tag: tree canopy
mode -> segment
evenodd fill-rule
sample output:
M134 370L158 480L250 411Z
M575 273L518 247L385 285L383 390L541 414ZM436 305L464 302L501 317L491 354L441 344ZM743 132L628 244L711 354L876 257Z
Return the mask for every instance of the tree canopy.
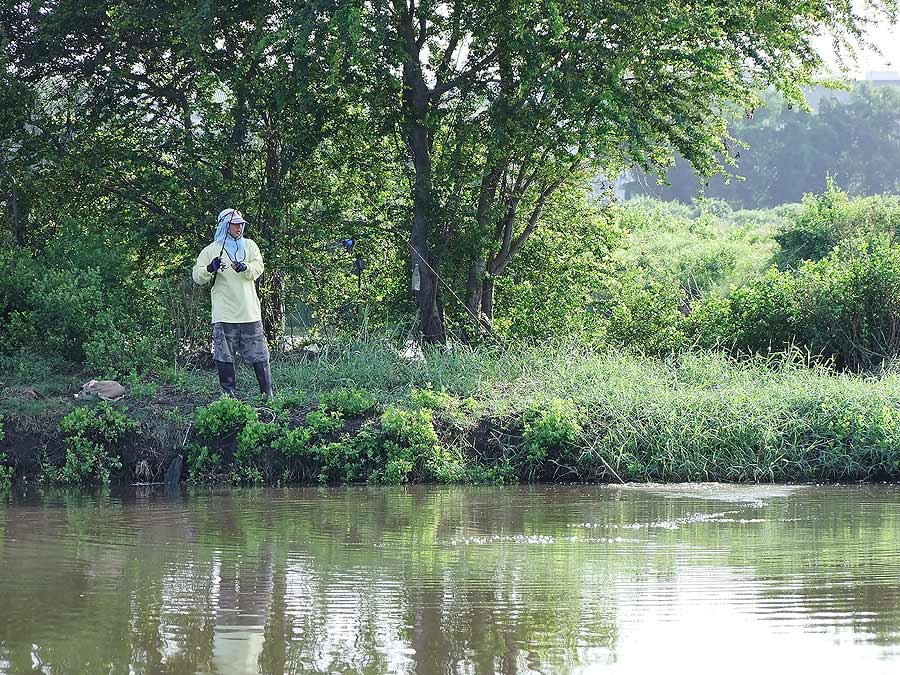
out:
M350 219L382 264L380 296L400 310L416 308L419 332L428 340L443 340L452 324L468 339L494 323L495 290L540 229L579 209L563 204L599 172L611 176L632 163L650 170L677 152L706 172L733 147L728 120L756 109L761 90L769 85L795 104L822 64L812 40L827 31L843 51L862 37L867 22L844 0L721 2L523 0L422 2L405 0L362 3L345 0L263 0L185 4L168 0L75 2L40 0L7 6L0 15L4 45L2 96L8 102L2 120L7 221L18 245L40 249L48 241L72 234L72 215L127 260L142 259L160 273L182 268L209 234L211 217L224 203L243 205L271 262L263 289L270 332L282 321L285 275L322 283L311 272L325 243L345 232ZM866 7L879 15L894 16L894 0L871 0Z
M666 174L667 185L642 172L637 173L631 192L647 192L663 198L689 202L700 193L709 198L723 199L735 207L759 208L800 201L805 194L822 192L826 185L826 176L854 196L894 193L900 189L900 86L877 86L867 83L860 83L841 96L825 95L812 112L789 105L770 94L765 107L758 110L752 119L737 120L730 132L745 145L736 151L740 155L726 173L703 177L681 156Z

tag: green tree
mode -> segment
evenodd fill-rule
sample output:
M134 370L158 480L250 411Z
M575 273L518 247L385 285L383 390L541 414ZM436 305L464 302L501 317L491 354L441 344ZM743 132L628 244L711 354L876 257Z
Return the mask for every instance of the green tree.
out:
M731 133L747 147L734 146L732 153L736 164L732 172L704 178L698 174L684 158L679 157L667 174L668 186L660 185L651 177L639 172L637 184L640 191L652 192L664 198L688 202L697 195L699 188L708 197L726 200L735 207L758 208L800 201L805 194L822 192L826 185L826 177L851 194L857 196L896 192L900 187L900 87L881 86L859 83L843 96L827 95L820 99L816 110L806 111L781 100L771 91L766 97L766 106L756 111L752 118L739 120L733 125Z
M53 210L117 213L126 226L118 229L147 266L160 272L183 270L201 244L209 240L216 213L225 204L240 204L253 224L253 235L267 252L267 271L262 288L267 332L274 338L284 314L283 270L296 262L290 252L319 237L321 220L336 228L341 214L314 208L322 196L335 192L332 177L314 153L334 132L333 122L344 108L329 72L329 55L337 41L335 31L318 31L323 16L317 3L264 0L229 5L187 4L165 0L138 3L107 0L91 3L26 2L4 11L3 22L12 38L12 64L17 80L32 91L47 91L44 115L65 131L64 162L53 171L60 185L42 198L43 211L33 213L30 220L60 223ZM304 206L311 215L302 229L288 217Z
M843 39L858 33L862 26L844 2L782 3L590 3L553 0L425 2L407 0L348 7L355 56L348 68L359 70L364 91L383 105L402 135L411 167L410 265L422 282L416 296L423 337L440 340L446 331L438 279L450 251L455 262L468 257L467 312L490 319L493 312L493 286L539 225L546 199L568 181L578 180L585 169L634 163L646 168L666 159L673 147L701 170L710 170L727 134L725 121L733 108L751 110L760 102L755 91L770 83L795 103L801 99L800 87L822 62L809 41L823 25ZM878 3L877 8L892 13L893 3Z

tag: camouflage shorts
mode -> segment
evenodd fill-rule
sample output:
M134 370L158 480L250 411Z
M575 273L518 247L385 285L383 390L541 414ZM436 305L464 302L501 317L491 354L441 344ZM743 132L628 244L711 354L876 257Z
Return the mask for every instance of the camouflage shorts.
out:
M245 363L255 363L267 361L269 357L269 352L261 321L246 323L235 323L217 322L212 324L213 358L217 361L232 363L238 355Z

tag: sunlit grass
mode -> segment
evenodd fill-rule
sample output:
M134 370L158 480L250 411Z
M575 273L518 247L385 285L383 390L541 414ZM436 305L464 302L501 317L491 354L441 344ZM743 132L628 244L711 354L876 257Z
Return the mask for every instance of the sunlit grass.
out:
M488 420L521 440L523 414L559 400L570 401L577 411L580 437L575 446L550 448L548 456L573 480L736 481L778 481L900 479L900 373L889 371L867 377L838 373L794 353L740 361L718 352L690 352L661 359L589 349L583 345L565 341L497 346L431 348L418 355L404 354L394 341L375 336L325 342L313 361L287 355L274 359L273 370L277 396L301 393L310 401L335 388L351 386L371 392L381 406L410 404L411 390L428 387L477 402L451 436L441 441L477 450L467 434ZM181 370L160 378L162 394L173 389L197 396L198 406L218 394L214 372ZM523 445L512 439L492 461L522 462ZM240 368L240 388L249 399L257 390L251 369ZM130 400L129 407L139 409L140 401ZM164 400L152 401L156 411Z

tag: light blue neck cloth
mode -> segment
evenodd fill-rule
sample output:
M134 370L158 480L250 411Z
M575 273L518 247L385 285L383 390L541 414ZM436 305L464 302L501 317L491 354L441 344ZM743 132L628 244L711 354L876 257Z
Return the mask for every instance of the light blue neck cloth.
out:
M216 242L221 246L224 237L224 249L232 263L246 260L246 254L245 241L243 237L244 229L246 224L242 222L240 235L235 239L230 234L226 234L228 230L228 225L233 213L228 211L218 222L215 237Z

